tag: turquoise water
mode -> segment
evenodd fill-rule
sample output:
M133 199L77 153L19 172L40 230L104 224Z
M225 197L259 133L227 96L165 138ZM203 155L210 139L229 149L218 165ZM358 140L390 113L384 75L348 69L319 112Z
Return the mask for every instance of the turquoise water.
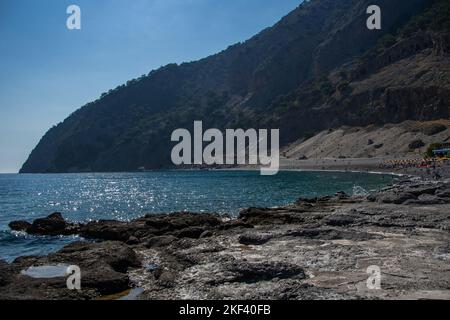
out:
M332 194L338 191L344 191L351 194L356 186L368 190L377 189L392 182L393 176L361 173L319 172L281 172L275 176L262 176L256 171L163 171L165 172L58 174L35 175L0 174L0 258L10 261L18 256L25 255L43 254L57 250L77 237L35 237L24 234L10 232L7 224L13 220L26 220L30 221L57 211L62 213L65 218L72 221L85 222L90 220L105 219L128 220L149 213L163 213L179 211L212 212L235 215L242 209L252 206L266 207L290 203L301 197L309 197Z

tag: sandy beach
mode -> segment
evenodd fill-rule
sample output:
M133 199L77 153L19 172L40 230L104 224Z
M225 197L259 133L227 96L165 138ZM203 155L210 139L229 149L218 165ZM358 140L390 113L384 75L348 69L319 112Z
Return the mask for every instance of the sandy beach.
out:
M408 166L404 167L400 165L396 167L382 165L389 162L398 162L411 160L411 158L405 157L398 157L394 158L390 157L368 158L348 158L344 159L334 158L308 159L303 160L280 157L280 171L327 171L350 172L358 172L377 173L390 174L402 176L406 176L419 177L425 180L445 180L450 179L450 162L437 162L435 169L431 166L428 168L424 167ZM236 167L221 168L218 170L260 170L260 166L240 166ZM440 178L436 179L435 173L438 173Z
M436 169L430 168L419 168L415 167L397 168L388 168L381 165L388 161L395 161L408 160L408 158L366 158L344 159L331 159L333 158L300 160L281 158L280 161L280 170L305 170L348 171L371 172L390 173L400 175L404 175L419 176L428 179L433 179L433 173L436 172L440 175L442 179L446 179L450 178L450 163L441 163L437 164Z

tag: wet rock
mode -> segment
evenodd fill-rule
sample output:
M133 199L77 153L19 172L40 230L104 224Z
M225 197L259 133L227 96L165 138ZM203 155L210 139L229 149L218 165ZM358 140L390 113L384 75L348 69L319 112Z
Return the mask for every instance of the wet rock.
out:
M13 221L8 224L9 228L14 231L24 231L26 232L31 225L32 224L26 221Z
M53 213L45 218L41 218L37 219L31 224L25 221L14 221L9 224L10 228L15 231L24 231L30 234L35 235L46 235L50 236L63 235L68 235L77 234L79 231L79 226L76 224L69 223L65 221L60 213Z
M148 215L144 217L127 222L108 220L93 221L86 224L74 224L66 222L60 213L54 213L46 218L40 219L36 219L31 225L23 221L16 221L9 224L15 230L26 230L28 233L38 235L65 235L78 234L85 238L108 241L120 241L125 242L132 241L128 244L137 244L140 239L163 235L180 235L180 237L193 237L197 238L208 228L217 228L222 222L218 215L210 214L178 213L163 215ZM201 228L201 233L197 234Z
M141 263L139 258L136 254L134 250L120 242L107 241L107 242L96 243L78 242L73 243L66 246L55 254L49 254L48 259L54 262L58 262L62 263L69 260L70 261L79 263L81 266L84 265L99 261L108 265L115 271L123 273L127 271L129 267L139 267Z
M61 235L67 235L75 233L77 230L77 228L72 228L68 229L69 225L64 219L60 213L54 213L45 218L36 219L28 229L27 227L27 233L35 235L48 235L52 236Z

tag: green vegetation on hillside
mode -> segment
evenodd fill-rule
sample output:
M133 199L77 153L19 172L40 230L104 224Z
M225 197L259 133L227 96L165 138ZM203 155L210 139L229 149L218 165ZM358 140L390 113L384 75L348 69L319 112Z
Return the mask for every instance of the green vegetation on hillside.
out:
M433 0L384 0L377 1L382 5L395 9L383 20L384 29L378 32L355 28L355 24L365 26L366 14L354 15L355 11L368 6L369 0L314 0L304 3L276 24L247 41L234 45L219 53L195 62L168 65L102 94L99 99L84 106L46 133L23 166L21 172L114 171L136 170L141 167L155 169L170 166L171 132L178 128L191 128L195 120L202 120L205 128L280 128L282 145L318 131L342 125L364 125L369 123L440 117L448 117L447 94L438 84L435 91L423 92L422 88L400 88L405 91L388 89L360 92L355 97L353 67L358 65L356 59L364 52L375 52L374 56L396 43L400 34L393 35L392 30L399 27L410 28L424 25L435 32L448 29L448 1L436 0L435 5L422 13L423 6ZM440 104L424 111L420 103L433 104L437 97ZM387 95L389 99L379 100ZM394 73L394 78L402 75Z
M410 20L410 22L400 29L399 33L402 37L406 37L420 30L422 31L445 32L450 32L450 1L446 0L433 0L433 5L429 8L422 14L417 15Z

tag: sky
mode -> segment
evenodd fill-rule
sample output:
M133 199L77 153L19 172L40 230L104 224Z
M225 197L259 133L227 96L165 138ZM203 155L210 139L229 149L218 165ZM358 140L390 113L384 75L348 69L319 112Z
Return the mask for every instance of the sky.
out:
M300 4L300 0L72 0L0 0L0 173L17 172L39 140L50 127L59 123L81 106L96 99L104 92L161 66L170 63L179 63L196 60L220 51L237 42L244 41L263 29L272 25ZM81 30L69 30L66 26L66 21L69 16L66 12L68 5L78 5L81 10Z

